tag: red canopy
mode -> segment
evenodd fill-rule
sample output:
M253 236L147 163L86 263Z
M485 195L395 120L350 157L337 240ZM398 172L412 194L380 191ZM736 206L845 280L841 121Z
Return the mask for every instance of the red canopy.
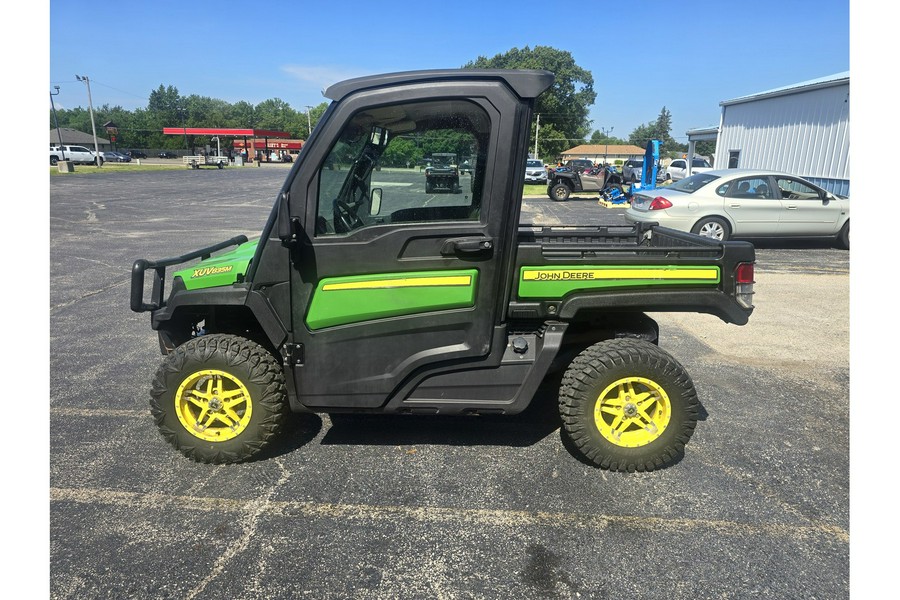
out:
M287 132L279 131L255 129L233 128L208 128L186 127L164 127L163 133L169 135L197 135L220 136L242 136L263 137L290 138L291 134Z

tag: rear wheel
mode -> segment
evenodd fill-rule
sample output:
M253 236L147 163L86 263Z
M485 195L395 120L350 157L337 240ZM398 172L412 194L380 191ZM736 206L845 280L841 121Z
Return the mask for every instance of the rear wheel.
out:
M602 468L617 471L649 471L669 465L683 455L685 445L692 435L698 418L699 402L692 382L688 374L674 358L654 344L639 339L615 339L598 343L585 350L571 363L564 376L560 391L559 406L565 432L588 461Z
M570 189L566 184L562 183L558 183L550 188L550 197L555 201L566 201L570 194Z
M203 463L231 463L245 461L259 454L276 436L284 423L288 410L283 373L279 362L263 347L249 340L233 335L212 334L195 338L176 348L159 367L151 388L151 411L162 436L187 457Z
M55 156L51 156L50 159L50 165L53 166L57 165L58 163L58 158Z
M692 233L726 242L730 236L730 227L723 219L716 217L706 217L697 222L692 229Z

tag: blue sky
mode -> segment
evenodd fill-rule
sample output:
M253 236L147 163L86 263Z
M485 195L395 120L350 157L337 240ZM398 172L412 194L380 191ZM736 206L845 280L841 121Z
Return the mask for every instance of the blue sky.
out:
M687 129L718 125L720 101L850 70L849 0L784 0L663 2L655 0L608 3L490 2L368 2L320 3L261 0L110 2L103 0L50 0L49 5L49 86L60 85L57 107L87 107L87 88L75 79L75 74L90 76L93 105L120 105L128 109L146 106L149 93L161 84L175 86L182 95L198 94L233 102L280 98L299 110L322 102L321 88L348 77L405 70L459 67L479 56L491 57L517 47L549 46L570 52L578 65L592 72L597 99L591 110L592 129L613 128L612 135L625 138L638 126L655 119L664 105L673 115L672 135L683 142Z

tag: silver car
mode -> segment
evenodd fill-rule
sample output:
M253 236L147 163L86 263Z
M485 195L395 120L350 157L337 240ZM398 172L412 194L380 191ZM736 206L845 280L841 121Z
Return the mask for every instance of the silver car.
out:
M537 159L527 159L526 165L525 180L526 183L539 183L546 184L548 179L547 171L542 161Z
M623 165L622 171L624 180L629 183L633 183L641 181L642 177L643 163L643 158L638 159L627 159Z
M624 215L629 222L656 222L664 226L722 240L734 237L747 238L782 237L791 238L832 238L842 247L849 249L849 198L832 194L801 178L790 174L756 170L726 169L710 171L693 175L666 187L636 193Z

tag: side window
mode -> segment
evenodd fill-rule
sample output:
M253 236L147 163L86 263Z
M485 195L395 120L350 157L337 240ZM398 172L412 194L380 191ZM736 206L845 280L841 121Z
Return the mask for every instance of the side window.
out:
M727 196L733 198L760 199L773 199L775 196L769 185L769 181L768 177L750 177L733 181L729 190Z
M776 177L776 182L779 189L780 197L784 199L810 199L819 200L820 196L819 191L806 183L792 178L782 177Z
M686 164L685 161L681 160L674 160L671 165L673 168L677 168L682 169L686 168Z
M357 113L346 125L319 172L316 236L342 235L359 228L395 223L479 220L490 129L490 118L482 108L471 102L456 100L442 100L385 106ZM471 168L461 173L459 165L466 161Z
M728 167L730 169L739 168L740 156L740 150L729 150Z

